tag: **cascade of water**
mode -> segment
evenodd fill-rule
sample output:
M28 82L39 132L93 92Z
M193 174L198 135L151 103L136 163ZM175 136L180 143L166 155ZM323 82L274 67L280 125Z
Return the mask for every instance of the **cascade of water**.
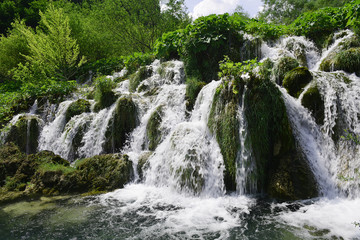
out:
M283 39L273 47L269 46L268 44L264 43L261 48L261 52L264 59L269 58L274 61L276 61L284 56L288 56L297 59L301 65L307 66L309 69L313 69L316 65L320 58L319 54L316 47L315 47L314 43L304 37L290 36Z
M66 122L65 123L66 116L66 112L68 108L73 101L69 100L60 103L54 121L51 122L46 125L42 130L40 134L39 143L39 147L38 147L40 151L45 150L47 150L56 152L56 150L58 146L57 144L57 140L61 135L64 129Z
M336 72L330 73L316 72L315 77L319 91L323 97L325 108L325 113L324 124L321 128L327 138L332 143L326 150L334 152L335 157L329 160L331 173L337 177L336 179L339 187L341 189L349 196L360 196L360 192L358 186L360 182L356 169L359 169L360 165L359 152L359 147L354 146L350 143L345 141L338 141L335 148L332 138L334 136L344 134L344 130L346 129L350 132L359 135L360 133L360 118L359 114L360 110L360 99L359 95L360 87L360 79L354 74L348 75L343 72ZM351 181L344 181L344 179L351 179Z
M240 145L240 149L237 155L237 161L236 182L237 192L239 195L243 195L247 193L256 193L256 181L252 180L250 176L255 170L255 163L252 158L251 146L249 146L249 142L247 140L248 135L247 134L247 126L246 119L244 114L245 106L244 102L246 87L242 95L241 101L239 105L238 112L237 116L240 123L239 131Z
M338 195L336 185L336 175L330 173L331 165L329 161L337 158L333 151L329 151L333 145L331 141L325 136L323 134L315 122L308 110L304 108L301 104L288 94L285 89L279 88L283 95L283 97L286 107L289 119L293 128L294 136L308 160L310 167L314 174L318 184L319 190L321 195L330 197L334 197Z
M221 82L212 82L204 87L199 94L195 106L190 122L183 122L177 125L161 144L157 148L149 160L149 167L146 172L145 179L146 184L160 186L169 186L182 192L207 196L220 196L224 194L223 172L224 170L223 161L219 146L216 141L209 132L207 126L207 121L211 108L213 96L217 87Z
M312 70L319 70L320 66L320 65L325 58L329 56L331 53L339 51L341 48L341 44L348 39L352 38L354 35L354 33L352 31L348 30L344 30L334 34L334 37L335 41L327 50L323 51L321 58L319 59L313 68L309 68Z
M80 157L90 157L96 155L101 154L103 150L103 145L105 141L105 134L110 121L113 117L114 112L116 107L116 102L111 107L103 109L93 117L88 129L84 136L82 140L82 145L78 151Z

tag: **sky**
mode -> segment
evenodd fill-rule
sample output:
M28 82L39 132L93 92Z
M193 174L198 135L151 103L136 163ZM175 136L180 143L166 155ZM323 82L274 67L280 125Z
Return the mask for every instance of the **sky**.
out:
M250 17L255 17L257 13L260 9L262 5L262 0L185 0L185 3L190 13L193 17L193 19L198 18L196 17L204 16L215 13L216 14L221 14L227 12L231 13L240 4L246 12L249 13Z

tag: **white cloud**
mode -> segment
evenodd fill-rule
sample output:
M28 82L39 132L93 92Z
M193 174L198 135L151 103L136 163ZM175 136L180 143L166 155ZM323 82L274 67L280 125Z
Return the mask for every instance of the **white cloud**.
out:
M194 7L192 14L193 19L195 19L201 16L206 16L210 14L222 14L228 12L230 13L234 11L237 6L240 5L241 0L203 0Z

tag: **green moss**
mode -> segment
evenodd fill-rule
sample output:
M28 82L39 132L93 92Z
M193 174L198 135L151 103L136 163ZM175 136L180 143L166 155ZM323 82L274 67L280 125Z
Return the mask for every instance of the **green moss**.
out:
M327 58L324 59L320 66L320 70L329 72L332 71L342 70L349 73L353 73L355 72L358 76L360 73L360 48L349 48L351 49L344 50L337 53L330 54Z
M87 101L83 99L78 99L78 100L72 103L71 103L66 112L65 118L66 120L64 121L68 122L73 116L79 115L85 112L90 112L90 108L91 104Z
M5 141L8 142L13 142L20 147L20 150L29 154L31 153L35 153L37 151L39 134L40 134L40 125L39 121L41 121L35 116L23 116L19 118L19 119L15 124L10 127L10 130L7 136Z
M299 68L295 68L287 73L286 74L283 82L283 86L287 89L288 93L294 97L298 98L304 88L313 78L310 72L307 68L303 67L297 67Z
M6 144L0 148L0 169L2 173L0 176L1 180L0 191L0 202L11 201L25 197L31 197L37 195L55 195L71 193L79 193L99 191L110 191L123 186L132 179L133 173L132 164L126 155L121 156L117 154L96 156L92 158L84 159L75 164L76 168L70 167L67 161L49 151L45 151L35 154L26 155L20 152L19 148L13 144Z
M140 179L143 179L144 175L143 174L145 170L149 167L148 161L150 157L153 153L154 152L149 151L144 153L139 157L138 162L137 169L139 176Z
M197 96L201 90L206 84L205 82L202 82L198 80L198 79L194 77L191 77L186 79L186 93L185 97L187 102L186 103L186 107L189 112L192 111L193 108L196 101Z
M159 106L152 114L150 117L146 127L146 131L148 140L148 148L150 151L154 151L160 142L162 137L160 129L160 123L161 125L163 113L162 106Z
M96 104L94 108L95 111L98 111L104 108L106 108L112 105L116 100L117 99L114 92L112 90L116 85L112 80L103 76L96 79L95 80L95 94L94 99L95 97Z
M85 159L78 163L76 169L77 171L73 172L73 177L78 180L78 185L77 187L87 191L104 191L104 190L108 191L113 190L117 188L121 188L133 178L133 172L132 163L126 155L112 154L108 154L106 155L100 155Z
M301 101L302 105L308 109L312 114L317 124L322 125L324 122L324 102L320 93L316 85L315 85L311 87L305 92Z
M128 136L135 127L137 126L138 122L137 108L131 97L121 97L117 102L116 109L115 109L113 118L110 122L107 128L105 135L106 139L104 145L104 153L110 153L119 152L122 148L128 138Z
M270 79L272 74L272 70L274 66L274 62L272 62L270 58L266 58L263 62L263 63L259 68L259 72L262 78L266 79Z
M285 105L280 92L270 80L266 79L258 79L254 78L249 82L247 91L245 93L245 115L248 125L248 132L256 164L256 175L258 188L259 192L264 190L272 197L284 200L302 199L316 196L317 192L314 177L301 152L297 150L290 123L288 119Z
M67 166L60 164L48 163L44 163L40 165L39 166L38 171L46 172L47 171L60 171L65 174L70 173L76 170L75 169L75 168L68 166Z
M236 160L238 152L240 146L239 135L239 121L237 117L239 98L240 94L234 94L231 87L225 87L217 90L214 96L213 103L210 113L208 124L210 131L215 135L218 142L224 159L225 167L224 179L226 188L227 190L232 191L236 190Z
M130 80L129 87L131 92L135 92L140 83L147 78L151 76L152 72L152 69L150 68L145 67L147 66L143 66L139 68L138 71L133 74L129 77L129 82Z
M277 84L282 85L285 74L289 71L297 67L299 67L299 63L296 59L286 56L284 56L277 61L274 66L273 72Z

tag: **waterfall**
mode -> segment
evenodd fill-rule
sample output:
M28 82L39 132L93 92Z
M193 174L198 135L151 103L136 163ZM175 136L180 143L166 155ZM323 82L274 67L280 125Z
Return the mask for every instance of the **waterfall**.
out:
M247 128L247 124L244 112L245 106L244 102L246 90L246 86L242 96L241 101L239 104L237 117L240 123L239 132L240 143L240 147L239 151L237 155L236 164L237 169L236 174L236 180L237 192L239 195L252 194L256 193L256 181L250 177L250 174L254 172L256 167L254 160L252 157L251 147L248 138Z
M207 127L207 121L209 116L213 98L216 89L220 82L213 81L202 89L197 98L193 112L189 122L184 121L176 125L161 144L157 147L154 153L149 160L149 167L145 174L145 183L149 185L164 186L169 186L185 193L207 196L221 196L224 194L223 171L224 169L223 162L219 147L215 139L211 136Z

